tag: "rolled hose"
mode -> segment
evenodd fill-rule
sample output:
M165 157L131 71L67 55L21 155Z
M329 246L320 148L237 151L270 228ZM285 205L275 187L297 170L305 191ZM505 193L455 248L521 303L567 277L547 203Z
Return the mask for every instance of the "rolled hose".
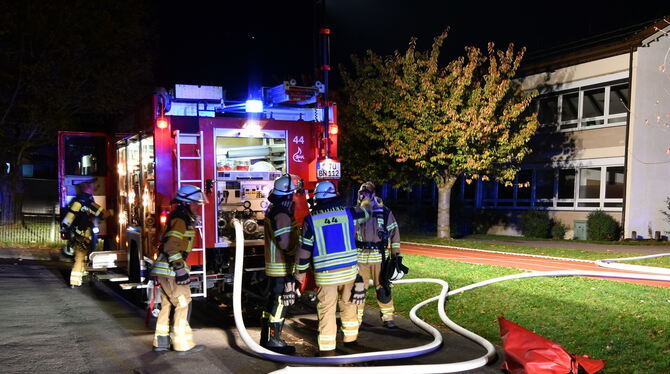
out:
M486 349L486 354L478 358L462 362L439 364L351 367L287 367L272 373L312 373L316 370L321 374L346 372L351 373L387 373L391 371L395 373L446 373L472 370L486 365L495 355L495 348L489 341L451 321L446 314L444 306L447 297L495 283L515 279L539 277L585 276L662 281L670 281L670 277L661 275L569 270L523 273L500 277L480 282L448 292L448 283L439 279L404 279L392 282L396 284L423 283L427 282L443 285L439 295L425 300L413 307L410 312L411 321L433 336L433 342L417 347L405 349L354 354L330 357L302 357L279 354L262 347L252 339L245 327L241 306L241 298L244 242L242 226L238 220L233 220L236 236L235 271L233 289L233 301L234 319L241 338L251 350L262 357L276 361L309 364L328 364L332 365L411 357L429 353L439 348L443 340L440 332L416 316L416 311L430 302L438 301L438 313L442 321L452 330L476 342Z

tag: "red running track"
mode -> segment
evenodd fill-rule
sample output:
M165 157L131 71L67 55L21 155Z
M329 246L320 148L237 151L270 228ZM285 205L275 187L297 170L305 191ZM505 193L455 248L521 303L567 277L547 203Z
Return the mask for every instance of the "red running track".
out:
M627 273L634 273L636 272L600 267L593 263L532 257L523 255L507 254L473 251L452 248L444 246L423 245L411 244L404 242L402 244L402 253L413 254L446 259L470 263L506 267L532 271L584 270L585 271L601 271ZM605 278L599 278L661 287L670 287L670 282L627 279Z

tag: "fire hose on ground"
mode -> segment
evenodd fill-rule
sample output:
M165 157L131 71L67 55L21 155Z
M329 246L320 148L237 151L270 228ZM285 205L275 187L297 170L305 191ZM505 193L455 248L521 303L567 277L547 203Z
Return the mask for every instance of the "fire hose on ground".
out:
M260 346L249 334L244 324L241 302L244 244L243 228L238 220L234 220L236 243L233 294L233 306L235 323L241 338L252 351L260 356L274 361L303 364L338 365L362 362L413 357L430 353L440 348L442 341L442 334L435 328L419 318L416 314L419 309L434 301L438 301L438 314L445 325L457 333L481 345L487 352L480 357L461 362L438 364L403 365L354 367L309 367L305 366L297 367L288 366L274 373L312 373L317 369L320 374L348 372L349 373L387 373L391 371L395 373L450 373L476 369L484 366L495 357L495 347L489 341L451 321L444 310L447 297L495 283L515 279L538 277L587 276L629 279L634 279L670 282L670 276L662 275L570 270L523 273L500 277L480 282L448 292L448 283L443 280L423 278L397 280L393 284L430 283L440 284L442 289L439 295L427 299L414 306L409 313L410 321L434 337L432 342L416 347L402 349L361 353L329 357L305 357L280 354Z

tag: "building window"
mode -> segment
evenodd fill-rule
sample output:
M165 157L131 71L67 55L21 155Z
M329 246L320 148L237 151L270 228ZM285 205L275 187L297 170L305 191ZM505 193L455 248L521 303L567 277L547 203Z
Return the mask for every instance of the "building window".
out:
M492 180L488 180L483 182L483 206L495 206L497 198L497 191L498 183Z
M516 189L517 193L516 198L516 206L531 206L532 188L533 170L521 170L518 174L516 180Z
M574 169L560 169L558 175L558 199L573 199L574 195L575 175L576 173Z
M606 189L605 198L623 198L624 190L624 167L607 167L606 172Z
M609 94L609 113L608 124L625 123L628 110L626 106L629 101L629 91L628 84L621 84L619 85L611 86Z
M600 196L600 190L601 168L582 168L580 170L579 199L585 198L588 199L593 198L598 199Z
M460 179L460 198L465 200L467 205L478 207L518 208L523 209L540 207L561 210L586 210L601 209L615 211L620 211L623 205L624 185L624 166L595 166L586 168L572 169L526 169L519 171L512 184L490 181L472 180L469 185L464 177Z
M560 111L561 115L560 114L559 122L561 129L575 128L578 126L579 112L579 92L578 92L564 94L559 96L559 105L561 109Z
M579 196L578 207L600 207L601 177L601 167L596 168L583 168L579 170Z
M537 106L538 120L542 126L557 126L561 130L570 130L591 128L599 126L621 125L626 123L627 109L626 105L629 101L629 85L624 81L596 87L585 87L574 90L555 93L539 98Z
M558 100L556 95L551 97L544 97L539 99L538 117L538 121L542 124L557 124L558 105L557 107Z
M548 200L553 199L554 195L554 187L555 171L552 169L543 169L539 170L536 170L536 181L535 185L536 199L541 200Z
M462 178L464 179L463 184L463 199L469 201L473 201L475 197L477 182L476 184L476 180Z
M605 125L605 88L598 88L596 89L584 91L583 95L582 118L583 125L588 126Z
M506 183L498 183L497 187L498 191L497 206L514 206L514 199L515 185L512 183Z

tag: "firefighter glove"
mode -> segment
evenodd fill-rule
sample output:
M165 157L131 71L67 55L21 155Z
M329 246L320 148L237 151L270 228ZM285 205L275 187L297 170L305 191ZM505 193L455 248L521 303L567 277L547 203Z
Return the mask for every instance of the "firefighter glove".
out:
M365 303L366 293L366 289L362 277L358 274L355 281L353 290L352 295L352 302L357 305L361 305Z
M190 283L190 278L189 273L187 269L183 260L179 260L171 262L171 264L176 274L175 279L177 284L182 285L186 285Z
M189 273L185 268L182 268L174 270L176 274L175 279L177 284L180 285L188 285L190 282L190 278Z
M296 287L296 283L295 278L291 277L286 277L283 290L282 297L282 302L284 306L289 306L294 304L299 292Z

